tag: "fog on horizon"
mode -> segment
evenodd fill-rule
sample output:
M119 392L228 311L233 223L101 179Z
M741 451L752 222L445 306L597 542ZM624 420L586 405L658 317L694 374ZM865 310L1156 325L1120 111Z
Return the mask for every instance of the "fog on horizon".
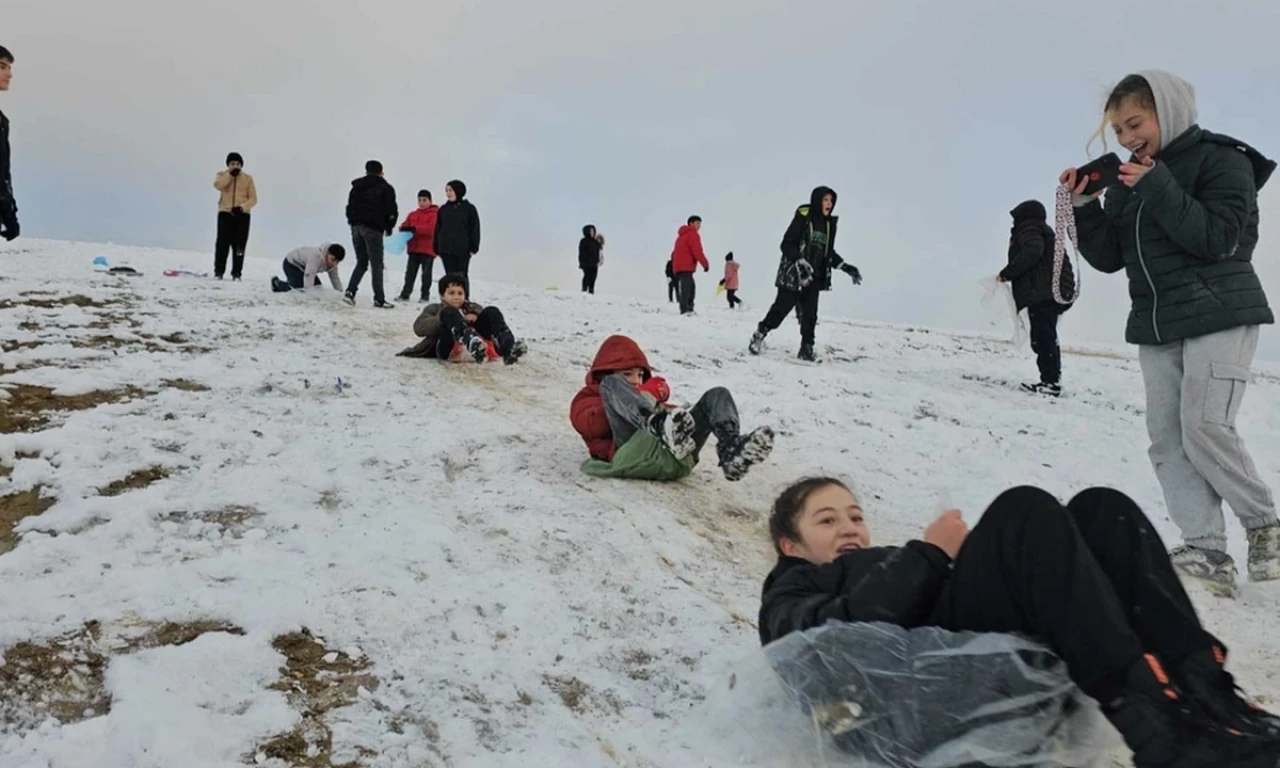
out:
M231 149L242 153L260 191L249 246L250 255L281 255L296 245L351 240L343 214L347 190L367 159L380 158L406 212L423 186L442 202L445 181L463 178L484 222L483 246L472 267L478 277L540 287L577 288L576 246L583 224L596 224L608 239L599 292L664 300L663 269L679 224L699 213L713 274L699 279L701 306L722 300L713 293L728 250L742 263L743 343L772 298L779 240L794 210L819 183L839 191L837 249L865 275L857 289L842 274L822 300L824 316L1003 331L979 305L978 281L1004 266L1012 206L1031 197L1051 207L1056 174L1082 161L1108 87L1128 72L1157 67L1178 73L1196 86L1202 126L1238 137L1280 160L1280 55L1274 47L1280 4L1137 0L1131 3L867 2L819 0L797 7L757 0L473 2L379 0L358 4L282 0L220 5L127 0L103 4L8 0L0 42L16 54L12 90L0 96L0 107L12 120L14 179L24 235L178 248L209 254L192 268L211 266L217 198L211 182ZM1062 320L1062 343L1121 342L1128 302L1125 278L1083 268L1082 301ZM1274 182L1261 193L1262 238L1253 258L1274 305L1280 305L1280 207ZM1260 357L1280 361L1280 330L1264 328ZM387 292L399 289L398 262L392 258Z

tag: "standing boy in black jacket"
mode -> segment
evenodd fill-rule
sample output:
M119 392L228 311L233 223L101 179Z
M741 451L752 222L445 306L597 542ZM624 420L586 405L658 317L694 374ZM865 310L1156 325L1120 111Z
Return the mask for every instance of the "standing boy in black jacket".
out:
M354 305L359 285L367 270L371 267L375 307L387 309L394 307L385 301L383 285L384 251L384 237L391 235L398 220L398 210L394 189L384 178L382 165L377 159L366 162L366 175L353 181L346 210L347 219L351 229L357 262L344 298L347 304Z
M13 191L11 175L11 160L9 136L10 122L6 115L0 110L0 236L10 242L19 236L20 230L17 214L17 206ZM13 55L7 48L0 46L0 91L8 91L12 75Z
M470 259L479 252L481 234L480 221L477 209L471 202L464 199L467 192L467 186L460 180L452 180L446 186L447 203L439 209L434 239L435 250L443 262L445 274L469 275Z
M580 242L578 255L579 267L583 271L582 291L587 293L594 294L601 258L601 245L594 225L587 225L582 228L583 236Z

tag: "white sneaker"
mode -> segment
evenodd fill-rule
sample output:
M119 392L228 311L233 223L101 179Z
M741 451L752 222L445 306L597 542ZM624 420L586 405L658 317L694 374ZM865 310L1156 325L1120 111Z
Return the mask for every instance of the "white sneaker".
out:
M1176 570L1183 576L1202 583L1214 596L1232 598L1236 596L1238 571L1233 559L1227 553L1191 546L1179 546L1170 552L1170 559Z
M1247 531L1248 547L1247 571L1249 580L1255 582L1275 580L1280 579L1280 523Z

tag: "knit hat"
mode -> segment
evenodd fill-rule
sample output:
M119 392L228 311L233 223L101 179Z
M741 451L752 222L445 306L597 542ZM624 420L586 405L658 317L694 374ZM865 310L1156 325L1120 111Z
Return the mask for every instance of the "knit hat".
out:
M457 200L461 200L465 197L467 190L465 183L456 179L448 182L447 186L454 190Z
M1160 70L1149 70L1138 73L1147 81L1154 97L1161 136L1161 149L1167 147L1197 123L1198 118L1194 87L1176 75Z
M229 166L232 162L237 162L244 166L244 160L240 153L234 152L235 151L228 153L225 164Z

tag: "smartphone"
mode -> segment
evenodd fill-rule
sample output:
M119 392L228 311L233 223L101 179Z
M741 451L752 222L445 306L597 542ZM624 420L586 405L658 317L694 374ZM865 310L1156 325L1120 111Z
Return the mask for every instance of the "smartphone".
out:
M1122 162L1115 152L1111 152L1077 169L1077 184L1081 178L1088 178L1088 183L1084 190L1084 195L1093 195L1100 191L1119 184L1119 172Z

